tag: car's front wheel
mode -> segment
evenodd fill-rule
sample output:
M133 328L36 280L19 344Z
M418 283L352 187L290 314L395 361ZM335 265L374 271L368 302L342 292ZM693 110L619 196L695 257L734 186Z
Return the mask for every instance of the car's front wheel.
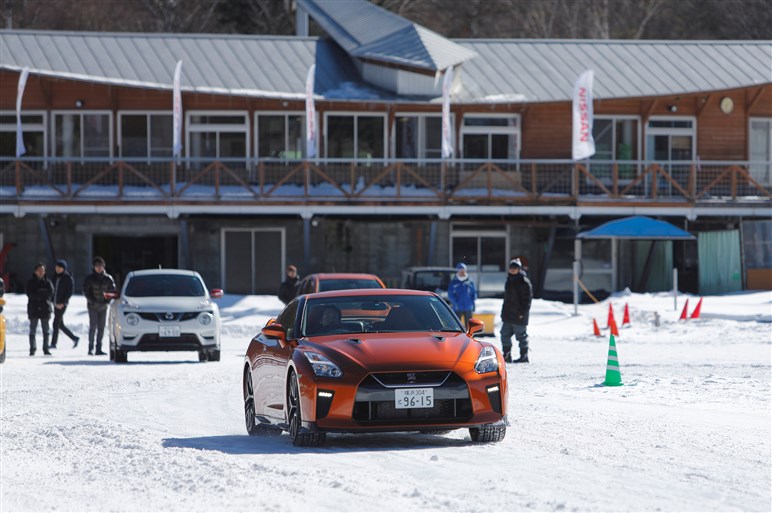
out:
M502 441L506 434L506 425L485 425L477 428L469 428L471 440L478 443L493 443Z
M247 366L244 371L243 385L244 405L244 409L246 429L250 436L256 436L260 434L255 416L254 395L251 373Z
M293 445L303 447L316 447L324 443L327 434L323 432L304 432L302 428L302 418L300 404L299 390L297 378L294 372L290 372L288 380L287 395L289 434Z

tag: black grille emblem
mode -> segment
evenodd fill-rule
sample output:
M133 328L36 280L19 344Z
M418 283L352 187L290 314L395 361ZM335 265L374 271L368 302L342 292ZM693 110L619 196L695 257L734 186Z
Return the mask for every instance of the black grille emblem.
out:
M408 384L413 384L417 382L417 380L416 373L410 372L408 372L407 375L407 380Z

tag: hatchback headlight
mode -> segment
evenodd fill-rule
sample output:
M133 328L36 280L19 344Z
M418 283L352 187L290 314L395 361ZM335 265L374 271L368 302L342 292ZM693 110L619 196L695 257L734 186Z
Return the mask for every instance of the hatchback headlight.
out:
M140 323L140 318L137 314L133 313L128 313L125 318L126 322L129 326L136 326Z
M212 322L213 318L212 314L208 312L202 312L198 317L198 319L199 323L205 326L210 324Z
M342 376L342 372L340 368L323 355L313 352L303 352L304 355L310 363L316 376L338 378Z
M477 373L482 374L496 371L499 367L498 360L494 348L486 345L481 352L477 360L474 368Z

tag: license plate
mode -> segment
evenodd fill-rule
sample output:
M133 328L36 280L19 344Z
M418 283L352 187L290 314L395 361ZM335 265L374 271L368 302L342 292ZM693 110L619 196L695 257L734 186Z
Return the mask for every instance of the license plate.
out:
M180 337L180 326L159 326L159 337Z
M395 389L395 408L398 409L423 408L431 408L434 404L432 388L409 388L405 389Z

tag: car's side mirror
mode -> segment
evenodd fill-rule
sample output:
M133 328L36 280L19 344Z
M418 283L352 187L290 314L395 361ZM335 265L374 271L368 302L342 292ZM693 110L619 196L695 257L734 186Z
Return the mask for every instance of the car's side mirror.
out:
M277 339L283 348L286 344L286 333L284 328L281 324L273 323L266 326L262 328L262 332L265 337L272 339Z
M220 299L222 298L224 293L222 289L212 289L211 288L210 293L211 298L216 299Z
M108 301L119 298L119 293L117 292L103 292L103 297Z
M471 336L476 333L480 332L484 330L485 325L483 321L475 318L470 318L468 323L469 325L467 334Z

